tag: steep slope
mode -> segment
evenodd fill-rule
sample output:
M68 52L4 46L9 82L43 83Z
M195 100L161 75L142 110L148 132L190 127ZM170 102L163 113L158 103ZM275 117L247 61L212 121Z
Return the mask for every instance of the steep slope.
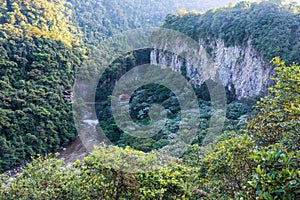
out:
M195 54L199 55L198 59L196 60L190 57L185 57L184 59L173 53L169 53L156 49L151 52L151 64L160 65L171 67L175 71L184 68L186 76L189 78L191 83L200 86L207 80L212 80L216 81L220 80L222 84L228 88L231 93L238 99L258 96L262 92L266 91L266 89L270 84L270 77L272 73L272 66L253 48L251 44L248 44L244 46L234 46L226 47L223 40L217 40L208 46L204 45L202 41L199 42L199 51ZM207 48L211 48L211 57L207 52ZM176 42L172 41L172 45L176 47L177 46Z
M64 5L64 1L48 1L44 0L34 1L8 1L1 2L0 33L1 37L0 42L0 91L0 112L1 116L0 125L0 144L1 148L0 157L0 171L22 163L31 156L57 150L59 146L76 138L76 131L72 118L71 105L62 98L62 91L71 88L75 77L75 73L78 68L81 61L81 52L75 46L77 36L70 30L76 30L69 20L63 16L66 14L58 10L64 9L67 13L69 10Z
M219 7L231 2L236 2L239 0L225 0L221 1L215 0L210 1L194 0L185 1L177 0L167 0L163 1L157 0L146 1L140 0L88 0L84 1L78 0L66 0L73 5L73 18L77 25L83 32L85 42L90 43L96 43L100 40L109 36L133 29L141 28L146 29L150 27L156 27L162 24L166 16L171 13L174 13L179 10L188 11L194 10L201 11L205 11L213 7Z
M167 54L159 50L154 50L151 55L151 63L169 66L175 70L183 66L186 67L187 75L193 82L200 85L206 80L211 79L215 80L220 79L225 86L232 88L238 98L243 98L257 95L265 91L270 84L269 79L272 73L272 67L269 63L269 60L276 56L279 56L288 63L299 62L300 58L298 54L300 50L300 23L299 8L297 5L289 4L283 6L275 4L271 2L253 3L242 2L232 7L226 7L219 9L213 9L203 14L191 13L186 14L170 15L166 18L163 28L172 29L184 33L198 42L200 47L199 49L200 61L193 63L192 58L181 59L175 54ZM173 46L180 46L180 44L172 41ZM209 73L203 73L208 69Z
M197 0L186 3L177 0L159 1L155 0L150 3L146 1L124 1L110 0L100 1L90 0L86 1L72 0L5 0L0 2L0 46L1 50L0 55L1 96L0 109L3 117L0 123L0 142L3 150L0 154L0 171L21 163L31 156L57 150L59 146L73 140L76 136L76 131L72 120L71 105L62 98L62 91L71 88L75 78L75 74L81 64L83 51L80 47L82 34L85 44L97 44L99 40L126 30L159 25L167 14L186 6L189 10L193 9L204 10L209 8L210 4L195 3L201 1ZM87 68L87 75L94 74L95 69ZM214 6L218 6L218 1L213 1ZM190 5L197 5L196 8Z

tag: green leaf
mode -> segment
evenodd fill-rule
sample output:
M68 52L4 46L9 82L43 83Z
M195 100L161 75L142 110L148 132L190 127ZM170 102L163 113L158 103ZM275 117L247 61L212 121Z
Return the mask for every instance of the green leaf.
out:
M263 195L264 199L267 200L273 200L272 196L268 193L270 192L264 192Z

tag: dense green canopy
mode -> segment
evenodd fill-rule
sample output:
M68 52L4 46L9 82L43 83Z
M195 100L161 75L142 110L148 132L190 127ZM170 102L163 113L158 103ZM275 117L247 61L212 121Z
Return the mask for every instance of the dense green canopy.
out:
M242 2L219 9L212 9L204 13L199 13L191 12L187 14L168 15L163 26L164 28L168 28L176 30L188 35L197 40L202 39L208 46L215 42L215 40L220 39L224 41L226 46L241 45L246 45L249 40L253 46L266 60L270 60L275 57L279 56L288 63L296 62L300 63L300 58L299 54L300 50L300 7L294 4L279 5L269 1L263 1L265 2L257 3Z
M0 112L1 116L0 125L0 141L1 145L0 160L0 172L15 165L21 164L27 159L38 154L44 154L58 149L60 145L68 143L76 138L76 133L70 104L62 98L62 91L71 88L75 79L75 73L79 67L82 59L82 51L76 47L76 42L77 35L71 31L76 29L65 16L69 11L64 5L64 1L39 1L1 1L0 30L0 47L1 51L0 56ZM66 13L62 12L64 9Z
M108 1L52 0L8 0L0 2L0 171L4 171L34 156L33 161L16 177L0 176L0 199L156 199L300 199L300 193L300 146L299 131L300 113L300 66L294 62L300 62L300 21L299 6L293 3L282 5L280 0L265 1L261 3L242 2L235 5L231 4L225 8L213 9L205 13L189 12L181 8L177 14L167 16L163 27L177 30L197 40L201 39L208 46L218 39L222 39L227 46L244 45L249 41L267 61L276 56L272 61L275 72L273 80L275 84L269 90L269 94L258 102L251 114L255 115L246 126L241 117L250 112L253 98L237 102L229 93L230 98L226 116L225 128L215 140L202 145L211 115L211 103L205 85L194 89L197 94L201 111L199 133L185 151L177 158L163 155L154 150L169 144L168 135L163 132L151 138L140 140L124 134L118 129L111 115L109 98L117 79L137 64L148 63L151 49L145 49L131 52L115 60L107 69L99 83L101 90L96 91L96 96L101 102L96 108L100 124L110 138L124 148L101 144L88 156L82 161L77 161L67 166L62 160L44 155L75 139L77 135L73 119L72 106L69 100L63 97L63 91L71 89L77 73L86 57L85 50L103 38L122 31L147 25L157 25L158 18L149 22L148 18L157 17L173 8L172 1L151 1L158 9L150 12L136 0L120 4L115 0ZM149 123L148 113L139 112L154 103L162 103L169 111L170 119L177 119L177 112L180 108L171 90L151 83L136 90L131 99L131 115L137 123L145 124ZM188 130L178 135L186 140L189 134ZM88 74L94 72L93 65L85 68ZM166 126L167 132L177 127L172 125ZM184 75L186 70L183 65L180 72Z

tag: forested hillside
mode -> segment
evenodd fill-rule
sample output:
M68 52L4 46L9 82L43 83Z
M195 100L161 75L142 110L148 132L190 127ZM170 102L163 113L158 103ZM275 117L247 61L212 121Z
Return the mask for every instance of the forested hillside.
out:
M22 163L31 156L57 150L59 146L73 140L77 135L72 118L71 105L61 97L63 91L72 88L75 79L75 75L81 65L85 52L89 48L83 47L83 40L87 44L95 44L102 39L126 30L159 25L167 14L175 11L185 5L190 9L188 5L179 1L154 1L150 3L139 1L128 1L124 2L116 1L98 1L52 0L48 1L44 0L29 1L17 0L1 1L0 7L1 55L1 105L0 109L4 117L1 121L1 143L5 150L0 153L0 171ZM208 5L193 4L201 10L207 9ZM88 68L89 73L93 73L94 69Z
M0 83L1 90L0 101L0 112L1 114L0 127L1 134L0 139L1 148L0 157L0 172L13 166L21 164L27 159L38 154L44 154L58 149L60 145L68 143L76 138L76 132L74 124L72 121L73 117L70 104L62 98L62 91L72 87L75 77L75 73L81 62L81 56L82 52L78 46L80 42L76 29L67 16L71 14L71 10L66 8L63 1L25 1L5 1L1 3L0 30L1 39L0 44L1 53L0 60L0 74L1 78Z
M127 147L123 149L115 146L106 147L103 143L92 153L81 162L78 160L68 167L64 167L64 162L55 158L38 158L28 165L21 175L13 179L1 175L0 199L72 199L76 198L83 199L122 199L126 198L141 199L267 199L299 199L300 179L299 158L299 117L300 113L299 98L300 66L295 65L287 66L277 57L273 62L276 67L275 85L270 89L271 93L260 101L257 107L261 112L250 122L247 128L237 132L226 132L215 140L215 146L201 147L197 145L190 146L188 150L179 159L164 163L169 158L161 158L155 151L147 154Z
M242 2L235 5L231 4L223 8L210 10L205 13L181 13L179 10L177 14L167 16L163 28L173 29L181 32L191 37L197 41L203 40L208 52L213 47L209 44L214 43L218 40L224 40L226 46L246 46L249 41L264 59L264 60L269 61L276 56L280 56L285 61L289 64L300 61L298 56L300 44L299 38L300 26L299 7L293 4L281 5L270 2L254 3ZM106 135L113 143L123 147L130 146L143 151L149 151L162 148L170 143L170 135L175 134L181 134L181 137L185 137L189 133L177 133L180 120L180 108L178 102L171 91L163 87L155 85L147 86L136 91L131 97L130 104L131 108L130 113L133 121L143 124L149 123L149 118L148 113L150 105L154 103L158 103L164 107L168 114L168 121L163 129L157 134L150 138L136 138L124 133L117 125L111 111L111 101L110 97L117 82L123 74L139 64L144 64L149 63L150 52L145 50L142 54L137 51L113 62L103 75L99 81L96 93L96 101L101 103L96 105L96 111L100 126ZM250 118L254 113L251 108L259 97L252 97L238 101L235 96L235 93L225 88L227 101L226 120L223 129L219 134L227 130L238 130L245 125L245 121ZM191 143L201 145L209 130L209 121L213 113L213 107L206 84L205 83L200 86L194 85L193 88L198 98L200 113L200 119L199 132L195 137L191 138ZM185 66L181 66L181 72L184 76L186 72Z
M102 0L104 1L94 0L83 1L77 0L66 0L73 5L73 18L76 24L83 32L85 42L91 44L115 34L133 29L141 28L146 29L150 27L156 27L162 24L167 14L174 13L180 9L186 12L191 10L204 11L209 9L212 7L219 7L228 3L237 1L224 0L221 2L217 0L208 1L194 0L185 1L177 0L167 0L163 1L157 0L146 1L140 0Z
M22 163L31 156L57 150L59 146L73 140L77 135L72 118L71 105L62 98L62 91L72 88L76 73L83 59L85 52L89 48L83 47L83 41L87 44L95 44L102 39L126 30L159 25L167 14L187 5L187 9L192 9L189 4L197 5L194 9L205 10L210 6L194 2L184 3L180 1L154 1L150 3L139 1L128 1L124 2L116 1L98 1L52 0L48 1L44 0L29 1L17 0L7 0L0 3L1 59L1 112L3 116L1 123L1 143L5 150L0 153L0 171ZM88 68L91 74L93 69Z
M288 63L296 62L300 62L299 52L300 50L300 25L299 5L298 7L296 3L293 3L282 5L274 3L271 0L260 3L240 2L235 5L233 4L220 9L212 9L203 14L193 12L186 14L168 15L163 26L164 28L168 28L176 30L188 35L196 40L200 39L208 45L218 39L224 40L226 46L245 45L249 40L254 47L267 61L278 55Z
M13 177L4 174L0 175L0 200L23 199L149 199L243 199L300 199L300 66L296 62L300 62L300 6L293 3L281 4L281 1L273 0L256 3L243 2L201 13L197 11L188 12L180 6L185 4L188 10L197 9L201 11L206 10L210 5L197 0L184 3L180 1L98 0L6 0L0 2L0 172L23 163L32 156L33 160L24 168L23 172ZM176 132L180 123L180 104L170 89L154 84L145 85L134 92L130 98L130 114L134 121L141 125L149 124L149 107L155 103L161 104L166 110L169 120L164 129L155 136L141 139L124 134L117 126L111 113L111 95L118 79L125 73L137 65L150 63L150 49L140 49L126 54L114 60L104 73L98 84L96 95L97 104L96 108L99 124L110 140L119 146L100 144L86 158L68 164L54 155L46 153L57 151L59 147L77 138L77 134L73 120L72 100L63 96L63 92L72 89L78 70L83 68L87 75L95 73L94 65L88 66L83 65L94 45L109 54L110 48L98 43L108 37L130 29L156 26L163 22L162 18L177 9L181 9L175 14L169 14L161 27L176 30L191 37L205 46L209 55L211 44L222 39L227 46L251 44L262 57L274 67L273 84L264 98L255 97L238 101L233 93L227 88L227 109L224 129L216 133L216 138L206 138L208 142L202 143L209 130L209 120L212 114L212 104L206 84L216 84L209 81L201 86L192 86L199 102L200 117L200 126L196 136L192 139L188 128L180 134ZM171 131L191 144L175 158L156 150L169 144ZM181 66L179 71L188 80L185 66ZM214 5L218 5L218 1L212 1Z
M99 81L96 91L96 102L102 102L95 105L99 125L110 141L122 147L129 146L141 151L148 152L154 149L159 149L169 144L171 135L176 134L187 137L189 131L178 133L179 125L187 129L188 124L180 123L182 114L178 100L172 91L164 86L157 84L152 84L146 85L138 89L131 95L130 106L130 114L133 121L142 125L150 124L149 112L151 105L156 103L162 105L166 110L168 120L163 129L152 137L146 138L137 138L125 133L119 128L111 111L111 98L115 86L122 75L137 66L150 63L150 53L152 49L145 49L135 51L115 60L105 71ZM251 97L237 101L235 94L226 87L225 89L227 102L228 106L226 112L227 119L225 121L224 127L219 134L223 131L228 130L237 130L245 125L245 119L249 118L253 113L251 108L259 98L257 97ZM197 97L200 112L199 121L199 133L190 139L192 144L197 144L202 145L203 140L209 131L210 119L213 114L213 103L206 83L213 85L217 83L209 81L199 86L193 84L193 89ZM186 71L183 65L181 69L181 74L185 77ZM162 80L169 81L167 77L161 77Z

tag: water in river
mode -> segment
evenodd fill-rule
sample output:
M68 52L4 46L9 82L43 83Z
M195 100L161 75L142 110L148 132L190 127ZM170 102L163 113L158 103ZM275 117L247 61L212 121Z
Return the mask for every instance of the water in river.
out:
M88 152L86 148L83 144L80 138L77 139L71 143L66 147L59 150L58 153L60 154L59 157L59 158L64 160L66 163L67 164L71 163L77 160L77 159L82 160L88 153Z
M94 145L98 145L100 142L104 142L105 138L98 133L97 134L96 127L99 121L96 119L85 119L84 121L83 119L79 132L79 137L65 148L64 148L59 151L60 155L59 158L63 159L66 163L67 164L73 162L78 159L81 160L89 153L87 152L93 151Z
M98 120L96 119L87 119L82 121L81 127L78 134L79 136L76 140L72 142L65 147L61 148L58 150L59 156L59 158L64 160L66 164L67 165L77 160L77 159L81 160L86 156L88 155L88 152L92 151L95 144L96 145L100 143L98 142L105 141L104 137L100 137L98 133L96 131L96 125L98 124ZM5 172L8 176L14 176L18 173L21 173L23 168L31 161L26 161L23 165L12 168L12 169Z

